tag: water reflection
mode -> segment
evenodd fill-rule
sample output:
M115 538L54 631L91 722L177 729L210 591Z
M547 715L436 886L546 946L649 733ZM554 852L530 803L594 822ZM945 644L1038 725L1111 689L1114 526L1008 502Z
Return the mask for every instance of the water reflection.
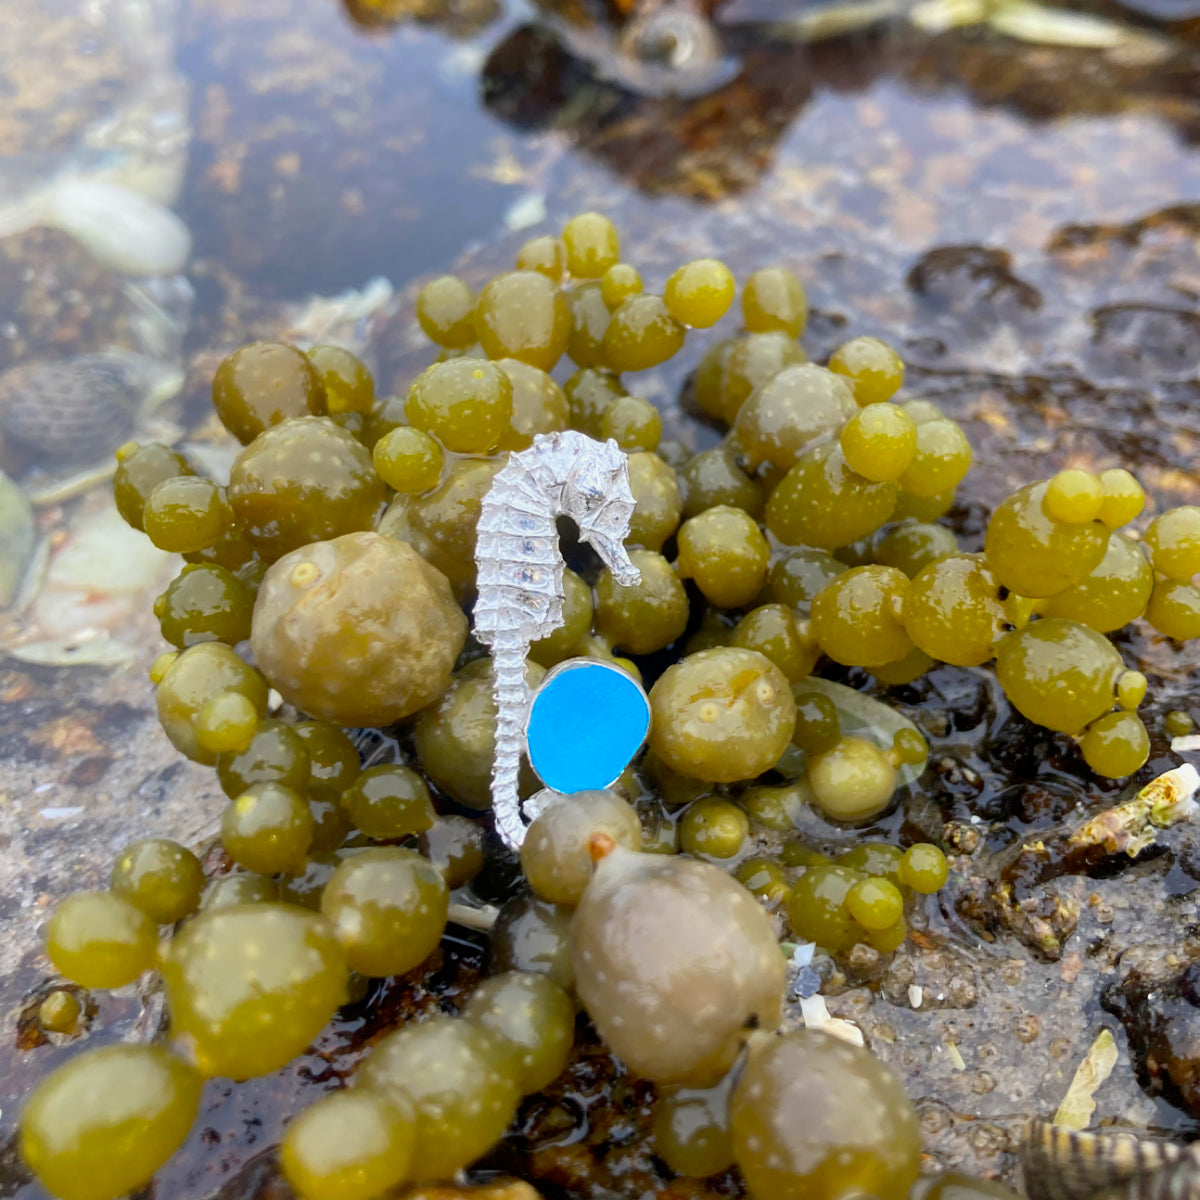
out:
M1200 363L1190 203L1200 187L1200 168L1190 149L1200 127L1200 79L1186 0L1158 20L1153 0L1078 2L1070 9L1039 9L1023 0L851 0L799 6L779 0L538 0L351 0L266 0L249 11L229 0L53 1L41 40L14 26L10 54L21 105L0 131L0 371L0 465L40 502L62 500L127 436L189 437L206 418L206 382L220 354L243 340L339 330L377 367L383 389L402 390L429 355L411 320L411 284L431 272L455 268L475 284L509 262L518 242L582 207L601 206L618 218L649 282L695 252L718 253L744 269L783 256L800 265L816 305L810 348L819 355L849 327L901 338L915 369L1026 374L1073 365L1092 385L1179 386ZM674 366L641 381L684 433ZM191 442L220 469L211 427ZM47 46L62 53L65 76L48 70ZM1087 45L1051 44L1071 34Z
M453 265L475 280L509 261L516 241L585 205L605 206L621 221L649 273L701 248L749 266L781 253L806 265L817 304L814 338L834 338L844 325L905 331L917 367L1024 370L1073 361L1100 375L1089 382L1183 380L1197 363L1188 206L1200 179L1190 148L1200 128L1200 91L1188 0L1105 0L1046 10L1022 0L851 0L798 6L778 0L542 0L535 6L487 0L283 0L268 0L249 11L229 0L52 1L36 34L18 20L4 46L18 103L0 128L0 399L1 465L43 500L63 498L60 467L89 465L153 419L173 421L179 437L202 416L205 378L219 352L251 336L305 336L307 295L328 296L321 313L347 328L397 389L425 355L403 301L406 284ZM668 405L678 379L648 376L646 391ZM1153 246L1166 239L1180 252L1169 263ZM380 313L386 338L362 322Z
M744 30L736 77L685 104L676 97L641 93L614 80L614 72L572 54L546 27L531 23L515 30L490 53L482 72L483 98L488 109L524 131L552 130L572 138L580 151L599 160L640 191L712 201L750 189L773 161L777 144L817 91L860 91L887 70L883 35L865 31L820 48L764 38L754 42ZM633 72L621 72L626 83Z

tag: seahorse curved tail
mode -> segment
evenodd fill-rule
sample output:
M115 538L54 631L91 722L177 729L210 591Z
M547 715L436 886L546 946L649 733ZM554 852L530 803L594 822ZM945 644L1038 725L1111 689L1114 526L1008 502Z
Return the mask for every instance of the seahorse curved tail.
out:
M519 783L521 748L523 744L523 724L529 696L525 678L525 655L528 647L512 636L493 646L494 693L497 703L496 753L492 775L493 808L497 832L511 849L518 851L525 837L526 827L520 815Z

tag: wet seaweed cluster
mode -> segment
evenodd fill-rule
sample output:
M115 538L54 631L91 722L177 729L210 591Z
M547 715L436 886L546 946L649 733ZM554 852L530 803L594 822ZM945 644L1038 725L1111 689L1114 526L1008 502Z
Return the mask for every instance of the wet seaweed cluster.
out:
M690 456L662 440L662 418L635 383L729 314L739 288L722 262L693 260L649 292L606 217L588 212L521 247L515 266L475 292L452 276L425 285L415 315L438 352L405 396L376 396L370 372L344 348L252 343L226 358L212 383L216 415L243 448L221 483L163 444L122 446L113 490L122 517L187 563L154 607L169 650L151 668L162 731L186 758L213 767L227 799L218 849L204 861L174 841L136 841L117 856L108 890L67 896L48 924L47 954L78 988L117 988L157 971L171 1020L167 1043L86 1049L39 1084L22 1114L21 1153L49 1189L66 1200L109 1200L148 1182L190 1131L206 1078L248 1079L281 1069L381 980L419 975L452 927L489 931L490 973L450 1011L398 1023L371 1046L350 1081L291 1120L279 1158L300 1197L369 1200L410 1181L446 1180L484 1157L598 1035L632 1078L653 1084L654 1149L668 1176L727 1178L759 1198L909 1195L922 1165L916 1109L852 1023L822 1019L821 983L850 964L866 978L908 941L911 920L949 878L941 824L893 843L859 832L921 789L928 741L905 713L846 684L864 677L901 689L939 664L982 669L1016 711L1070 747L1103 780L1131 777L1148 761L1151 739L1138 713L1148 686L1109 636L1136 619L1179 641L1200 635L1200 508L1170 508L1133 533L1146 497L1128 471L1065 469L1009 495L988 517L980 551L966 552L947 518L972 457L964 431L929 400L905 398L901 358L877 338L852 337L819 366L802 349L808 303L797 277L779 265L755 270L741 284L742 331L706 347L691 383L696 407L727 431L720 444ZM496 840L488 815L497 723L489 657L471 635L476 527L484 497L511 453L568 427L625 450L635 503L628 551L642 582L622 584L564 530L563 626L530 648L528 681L571 658L603 659L648 685L652 724L646 750L609 790L554 797L533 822L517 862ZM1012 898L1036 874L1115 838L1113 821L1054 852L1020 847L1000 894L966 893L965 906L1058 950L1065 930ZM85 1016L75 989L56 989L35 1016L43 1031L70 1036ZM1142 796L1132 803L1119 852L1175 809ZM932 1187L998 1195L998 1186L948 1175ZM383 742L396 750L385 762L361 754Z

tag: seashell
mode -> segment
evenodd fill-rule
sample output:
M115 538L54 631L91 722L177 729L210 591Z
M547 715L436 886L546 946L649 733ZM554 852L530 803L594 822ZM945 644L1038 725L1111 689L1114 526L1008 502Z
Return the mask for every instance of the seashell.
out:
M682 5L672 5L654 8L644 14L635 15L622 30L619 45L621 51L645 63L655 63L675 71L686 71L700 64L707 65L720 56L719 43L711 24L702 14Z
M694 99L723 87L736 77L741 69L739 59L725 52L718 30L704 13L687 0L647 0L639 5L617 32L607 22L581 19L579 13L549 0L538 0L539 17L570 55L587 63L596 78L616 85L636 95L654 98Z
M49 190L41 223L54 226L76 238L99 260L113 269L134 276L174 275L181 271L191 252L191 235L184 222L169 209L128 188L93 180L63 180Z
M610 67L618 81L642 95L694 98L715 90L729 82L738 72L738 62L724 54L717 32L706 16L683 3L666 3L635 15L622 29L617 44L617 59Z
M0 433L40 458L51 459L57 464L87 462L111 452L128 437L141 413L175 393L184 380L180 369L141 355L116 351L81 355L58 361L34 361L20 364L0 374Z
M82 176L61 178L20 201L0 207L0 238L40 226L50 226L64 231L83 244L94 257L113 270L139 277L178 275L192 251L191 234L184 222L169 208L126 186Z
M1031 1200L1198 1200L1200 1196L1200 1147L1145 1139L1124 1131L1096 1133L1081 1132L1034 1118L1025 1131L1020 1150L1026 1190Z

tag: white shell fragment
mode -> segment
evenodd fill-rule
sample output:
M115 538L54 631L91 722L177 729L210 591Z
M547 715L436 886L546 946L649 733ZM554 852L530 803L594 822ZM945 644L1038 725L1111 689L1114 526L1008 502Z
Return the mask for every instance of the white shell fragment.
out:
M1091 1125L1096 1106L1094 1094L1111 1074L1118 1061L1119 1053L1115 1039L1109 1030L1102 1029L1092 1044L1076 1072L1070 1086L1053 1119L1053 1124L1079 1130L1085 1130Z
M1162 827L1167 827L1180 821L1193 819L1200 807L1194 798L1200 787L1200 771L1189 762L1160 775L1142 788L1137 795L1137 800L1147 806L1149 819L1152 824Z
M33 665L53 666L123 667L136 661L138 650L114 634L125 629L178 570L179 558L154 547L145 536L127 525L110 502L79 520L50 559L41 591L31 604L21 640L3 647L0 652Z
M1071 833L1065 844L1067 848L1098 849L1111 856L1123 854L1132 860L1157 841L1157 829L1164 829L1180 822L1193 819L1200 810L1200 806L1193 797L1200 786L1200 772L1190 764L1184 764L1158 776L1143 787L1130 799L1090 817Z
M191 235L186 225L169 209L125 187L96 180L65 180L49 191L42 219L45 224L55 226L77 239L98 259L111 268L133 276L174 275L181 271L191 252Z
M516 199L505 213L504 222L507 228L513 231L517 231L537 225L547 219L547 208L544 194L540 192L529 192Z
M811 964L816 950L816 942L802 942L796 944L791 957L792 965L798 970Z
M1114 52L1131 52L1132 61L1152 62L1166 56L1170 48L1164 39L1122 23L1061 7L1041 5L1030 0L922 0L908 12L908 20L925 33L938 34L957 27L984 25L1005 36L1036 45L1063 46Z
M626 456L612 439L604 444L572 430L536 436L530 448L512 455L483 500L477 536L478 597L474 612L476 637L491 649L498 718L492 792L497 831L510 847L517 850L525 837L517 786L529 692L524 678L525 660L532 642L548 635L563 624L563 565L556 524L559 515L569 516L619 582L631 587L641 580L623 545L635 505L629 482Z
M800 1000L802 1018L807 1029L819 1029L846 1042L860 1047L865 1045L865 1040L861 1029L850 1021L830 1015L824 999L820 993Z
M812 1029L824 1027L831 1019L824 997L819 994L820 993L800 999L801 1016L806 1027Z

